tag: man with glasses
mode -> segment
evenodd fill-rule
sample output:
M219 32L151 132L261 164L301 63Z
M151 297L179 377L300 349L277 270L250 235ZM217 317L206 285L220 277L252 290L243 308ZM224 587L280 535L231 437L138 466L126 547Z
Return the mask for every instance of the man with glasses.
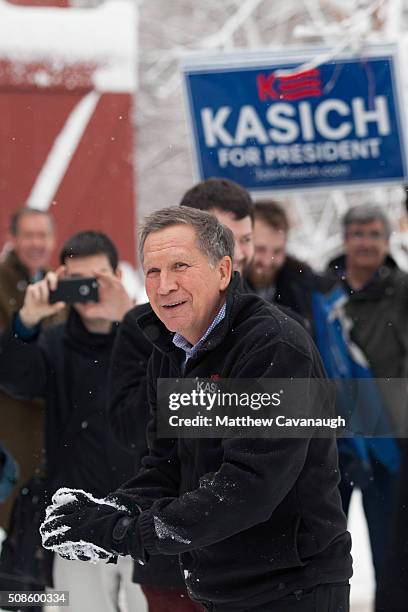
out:
M392 395L380 379L406 378L408 367L408 330L407 323L408 289L407 275L402 272L389 254L390 222L382 209L369 203L350 208L343 219L344 244L345 252L329 264L329 269L339 277L345 294L344 313L349 336L349 342L359 346L376 383L384 410L388 417L396 412L392 405ZM344 509L347 513L354 486L361 488L364 510L367 521L377 584L383 569L395 498L395 487L399 465L398 449L393 439L365 438L360 441L365 445L361 456L352 456L340 448L340 465L342 476L340 487ZM404 400L401 396L398 411L404 410Z

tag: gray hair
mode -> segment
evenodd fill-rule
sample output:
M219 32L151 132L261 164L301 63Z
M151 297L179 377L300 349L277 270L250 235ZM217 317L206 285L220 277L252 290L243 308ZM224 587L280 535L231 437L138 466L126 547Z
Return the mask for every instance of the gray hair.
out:
M143 252L145 241L150 234L175 225L186 225L191 227L195 230L198 248L207 256L211 266L216 265L225 255L233 259L234 251L234 236L230 229L219 222L214 215L204 211L187 207L182 207L176 206L159 210L146 216L139 232L139 252L140 260L143 264Z
M13 212L10 219L9 231L12 236L17 236L19 223L22 218L27 216L34 215L42 216L48 219L50 227L51 232L55 234L55 224L53 219L49 212L37 208L27 207L23 207Z
M376 205L367 203L367 204L356 205L350 208L344 216L342 221L344 236L351 224L364 224L372 221L379 220L383 223L386 238L389 239L392 229L390 221L383 209Z

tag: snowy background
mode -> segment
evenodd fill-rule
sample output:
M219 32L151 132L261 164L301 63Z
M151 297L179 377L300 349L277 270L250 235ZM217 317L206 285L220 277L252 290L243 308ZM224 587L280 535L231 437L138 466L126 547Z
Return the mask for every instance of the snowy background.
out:
M195 180L178 63L191 51L230 51L236 49L255 49L307 43L324 43L334 49L351 48L357 51L364 42L397 42L408 59L408 37L404 32L408 23L408 3L400 0L266 0L142 0L71 0L71 6L89 13L88 48L90 55L103 30L104 24L108 23L110 35L102 37L102 44L117 61L115 68L122 66L124 79L136 79L130 86L137 87L135 98L135 149L137 205L139 218L151 210L178 203L183 193ZM291 249L314 265L321 265L341 246L338 217L348 206L367 196L358 191L345 193L338 189L328 193L311 194L303 193L286 197L285 202L290 212L294 228L291 237ZM352 612L368 612L373 594L373 578L365 523L362 513L359 493L353 496L350 515L355 573L352 583ZM387 206L394 223L393 250L402 264L406 263L406 228L404 217L405 191L400 187L370 191L374 201ZM136 71L129 75L129 65L120 61L123 21L117 20L119 4L133 15L125 28L134 28ZM21 46L16 52L24 52L24 41L37 33L31 28L26 35L13 35ZM100 26L96 28L91 8L99 11ZM69 54L76 53L76 45L68 44ZM132 612L145 612L141 597L140 609ZM103 89L103 79L106 75L102 74L98 85ZM408 94L408 74L404 86ZM4 37L0 37L0 49ZM1 11L4 0L0 0Z

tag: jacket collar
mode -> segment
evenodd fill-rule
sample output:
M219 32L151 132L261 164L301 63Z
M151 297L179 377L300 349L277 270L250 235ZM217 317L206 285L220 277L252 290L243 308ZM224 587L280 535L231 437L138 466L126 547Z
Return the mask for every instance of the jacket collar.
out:
M344 272L346 268L346 256L344 253L332 259L329 263L327 267L332 272L336 273L336 275L341 276ZM395 270L399 269L399 268L395 260L392 256L388 254L386 258L382 267L387 268L390 270Z
M260 301L257 296L246 293L242 285L242 279L238 272L234 273L226 294L226 311L224 319L216 326L206 339L202 346L197 353L197 357L210 350L215 349L218 345L222 343L232 326L232 322L236 319L242 309L244 304L255 301ZM137 319L137 323L144 334L162 353L179 353L180 349L176 348L172 341L173 333L168 331L164 325L158 318L152 310Z
M102 349L106 347L111 347L113 344L117 329L117 324L113 324L111 333L106 334L92 333L87 330L75 309L70 307L65 329L65 335L66 339L70 345L82 349L91 348L93 351L96 347Z
M391 255L387 255L383 264L376 272L372 278L365 287L357 291L352 291L352 300L379 299L386 293L389 294L392 292L393 279L400 270L396 262ZM344 253L329 262L328 269L336 275L345 284L346 257Z
M28 282L30 281L30 276L28 271L26 267L21 263L16 254L14 250L13 250L8 253L4 262L15 271L21 277Z
M20 277L29 283L32 282L32 277L29 272L27 268L22 264L14 250L13 250L8 253L4 262L15 271L18 275ZM44 277L48 269L41 269L37 272L39 272L39 278Z

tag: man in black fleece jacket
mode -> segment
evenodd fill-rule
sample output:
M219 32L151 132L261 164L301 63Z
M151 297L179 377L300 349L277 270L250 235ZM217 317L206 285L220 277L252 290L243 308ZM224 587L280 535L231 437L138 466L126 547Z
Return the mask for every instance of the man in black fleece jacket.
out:
M104 500L96 500L84 492L62 490L55 497L42 527L43 545L71 558L113 560L116 554L129 555L145 563L156 554L179 555L189 594L209 611L285 611L344 612L348 610L348 580L351 574L350 541L339 499L336 445L332 438L274 439L162 439L157 437L156 379L161 378L278 378L323 378L324 374L319 357L310 337L299 325L256 296L243 293L237 276L231 280L233 236L210 214L187 208L170 208L151 215L145 223L141 238L147 292L153 311L142 316L138 324L155 345L148 371L148 395L153 417L148 430L150 451L136 477Z
M110 373L108 418L113 432L119 443L134 452L139 459L138 465L147 451L146 429L150 418L150 413L147 398L147 365L154 346L143 333L137 323L138 317L151 311L149 303L136 306L127 313L118 331L112 355ZM230 180L221 178L210 178L195 185L183 195L179 205L210 211L222 223L231 229L234 235L234 270L243 274L252 260L253 254L253 203L250 195L244 188ZM146 565L134 564L133 580L140 584L150 606L157 612L176 612L186 609L185 593L179 591L179 587L184 584L177 557L154 556Z
M115 436L120 443L134 452L141 459L147 452L146 428L150 418L146 386L147 365L154 346L143 333L137 323L138 317L152 311L149 303L136 306L127 313L118 331L112 355L110 373L108 418ZM251 264L254 250L253 239L253 220L254 206L249 193L241 186L227 179L221 178L210 178L195 185L183 195L179 205L208 211L232 231L234 238L234 250L233 269L243 275ZM177 590L184 583L176 557L162 556L158 555L152 558L147 565L134 564L133 580L140 584L149 604L157 612L177 612L177 608L182 604L184 610L186 606L185 594L181 600ZM305 325L306 321L291 310L280 305L280 309ZM243 280L243 289L252 291ZM162 607L159 603L163 601L168 602Z

